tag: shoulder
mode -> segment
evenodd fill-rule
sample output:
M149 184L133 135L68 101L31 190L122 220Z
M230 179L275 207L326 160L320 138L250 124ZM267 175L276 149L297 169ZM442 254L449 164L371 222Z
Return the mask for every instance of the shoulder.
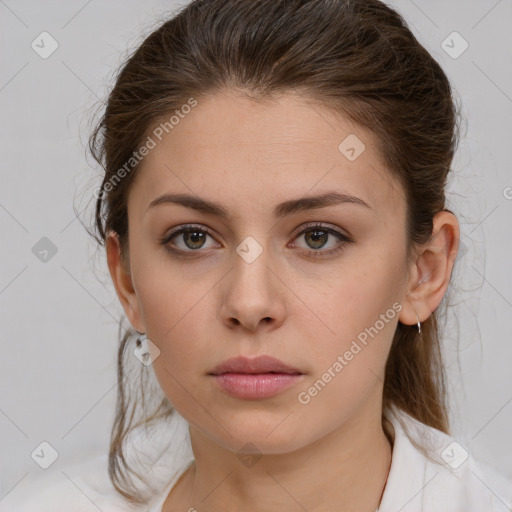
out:
M396 475L395 482L392 482L393 506L398 506L402 512L414 511L459 512L512 512L512 481L491 466L475 459L468 449L454 437L422 423L418 421L406 413L394 408L388 416L395 430L395 444L393 455L396 465L394 476L390 471L390 479Z
M0 512L89 512L101 510L103 512L117 512L135 510L115 489L109 479L107 469L107 455L93 457L79 463L69 464L60 469L49 469L43 474L30 474L17 485L1 502Z
M165 421L160 421L134 429L126 440L124 455L127 464L150 482L151 488L129 475L134 490L145 502L141 505L133 505L114 488L108 473L108 454L90 455L55 469L49 468L42 473L32 472L10 491L0 502L0 512L99 512L146 512L160 496L162 491L182 468L184 462L189 460L192 454L187 422L177 412Z

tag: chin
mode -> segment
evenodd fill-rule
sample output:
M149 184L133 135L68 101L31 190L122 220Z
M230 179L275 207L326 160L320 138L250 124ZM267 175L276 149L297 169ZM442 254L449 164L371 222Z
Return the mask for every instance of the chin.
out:
M249 411L224 412L216 414L212 409L211 413L214 418L222 418L221 427L215 421L210 421L206 424L201 424L194 422L195 427L208 437L228 449L238 454L246 451L264 454L279 454L292 452L306 445L315 439L314 432L310 437L304 423L296 418L290 408L284 408L270 412L261 410Z

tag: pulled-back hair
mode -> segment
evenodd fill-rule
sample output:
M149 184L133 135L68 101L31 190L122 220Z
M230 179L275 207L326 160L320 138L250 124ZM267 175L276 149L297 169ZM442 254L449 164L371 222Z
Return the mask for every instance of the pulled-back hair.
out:
M152 129L175 113L211 94L233 89L255 100L265 100L289 92L298 92L305 98L317 101L372 133L378 150L390 173L402 185L407 207L407 250L410 257L416 244L425 244L431 239L435 214L445 209L445 185L458 140L456 113L449 80L440 66L415 37L399 14L378 0L196 0L181 9L149 35L127 59L121 68L108 98L105 111L89 140L90 151L105 172L96 203L94 236L102 246L110 230L119 236L124 262L128 257L127 195L139 167L132 155L147 141ZM383 409L392 404L427 425L449 433L444 372L439 342L438 309L422 324L421 339L417 327L398 323L387 362L383 394ZM123 441L135 427L173 414L174 409L161 390L150 392L155 407L147 407L145 386L148 368L140 365L141 381L135 386L125 367L136 332L121 325L118 355L118 395L109 456L109 475L116 489L131 502L140 503L145 499L131 487L129 473L134 474L123 454Z

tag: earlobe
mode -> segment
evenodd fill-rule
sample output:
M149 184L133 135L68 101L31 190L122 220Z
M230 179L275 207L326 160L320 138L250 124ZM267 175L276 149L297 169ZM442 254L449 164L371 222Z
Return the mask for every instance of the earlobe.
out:
M406 295L407 299L399 317L400 322L407 325L417 324L418 318L420 322L425 322L440 304L448 288L459 245L460 234L458 221L451 212L443 210L434 217L432 238L429 243L419 249L417 253L417 260L412 269Z
M118 297L126 315L132 326L139 332L145 332L141 319L140 311L135 291L129 269L126 269L121 257L121 251L119 239L117 233L110 231L107 235L105 243L106 248L108 268Z

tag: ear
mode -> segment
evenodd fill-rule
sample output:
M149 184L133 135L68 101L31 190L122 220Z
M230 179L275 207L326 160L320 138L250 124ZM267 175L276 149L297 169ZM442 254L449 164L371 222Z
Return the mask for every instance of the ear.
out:
M106 243L107 261L110 274L118 297L121 303L126 315L134 329L141 333L145 333L145 328L141 319L140 310L129 269L125 268L125 264L121 257L121 251L119 238L116 232L111 231L107 234Z
M422 322L426 321L442 300L449 285L453 267L459 247L460 233L458 221L451 212L444 210L435 215L433 222L433 235L431 241L425 245L418 248L416 255L417 260L412 266L406 292L406 298L398 320L405 325L416 325L418 321Z

